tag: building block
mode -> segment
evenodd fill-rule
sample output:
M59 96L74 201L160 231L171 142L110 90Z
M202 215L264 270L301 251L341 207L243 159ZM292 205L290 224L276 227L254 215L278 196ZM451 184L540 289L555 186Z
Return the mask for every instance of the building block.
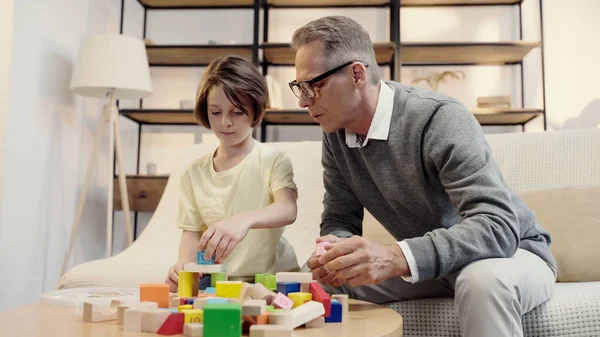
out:
M277 289L277 285L276 276L272 275L268 275L266 276L265 277L265 284L264 284L266 288L272 291L274 291Z
M264 285L265 283L265 277L273 274L255 274L255 284L259 284L260 283Z
M287 295L293 302L294 303L292 308L295 308L299 306L304 304L304 303L312 300L312 295L311 293L293 292L295 293L290 293Z
M196 298L187 298L186 301L185 305L186 304L193 305L193 303L195 299Z
M147 332L156 333L170 315L172 314L170 310L166 309L150 309L142 313L142 332Z
M266 299L267 296L272 296L272 298L274 298L276 294L276 293L268 289L261 283L255 283L255 284L249 287L246 293L248 295L253 299ZM269 301L267 299L267 304L270 305Z
M170 307L177 307L182 304L180 302L180 297L176 297L178 296L171 298L170 301Z
M184 310L188 310L193 309L193 305L186 304L184 305L180 305L178 308L178 312L182 312Z
M342 305L339 301L335 300L331 300L331 309L330 316L326 317L325 318L325 323L338 323L342 322L343 316L342 310L343 311Z
M142 303L135 304L124 310L123 315L123 329L127 331L141 332L142 330L143 317L142 315L144 311L156 309L158 308L158 304L155 302L140 302Z
M182 311L185 315L184 323L203 323L204 313L205 312L201 309L189 309L185 310Z
M310 301L298 307L291 310L290 313L292 317L291 325L294 329L309 322L318 317L324 315L324 309L323 304L315 301Z
M209 287L204 290L204 294L211 294L216 295L216 288L212 287Z
M164 284L140 284L140 302L154 302L158 303L159 308L169 308L169 285L162 283ZM181 277L180 280L181 283Z
M245 316L258 316L262 314L266 309L266 301L264 300L248 300L250 301L245 301L242 305L242 315Z
M314 281L309 284L309 291L312 295L313 300L322 303L324 307L325 311L325 317L328 317L330 315L331 305L331 300L330 296L322 287L318 282Z
M282 282L290 282L305 283L309 283L313 281L313 277L312 273L308 272L304 273L305 272L280 272L276 273L276 281L277 283Z
M268 324L273 325L282 325L291 326L293 323L291 311L287 311L283 310L279 312L269 312L268 320Z
M124 323L124 313L126 309L130 308L130 305L124 304L120 304L117 310L117 325L123 325Z
M189 337L203 337L203 324L201 323L188 323L184 325L184 336Z
M324 316L320 316L310 321L305 324L306 328L321 328L325 326L325 320Z
M216 287L216 294L218 297L231 298L239 298L240 294L243 284L241 281L218 281Z
M204 259L205 251L205 250L201 251L198 251L197 254L197 259L196 263L200 265L210 265L214 264L214 254L210 259L206 260Z
M252 285L252 284L245 282L243 282L242 287L240 291L238 299L239 299L241 303L244 299L248 297L248 290Z
M228 303L230 304L206 304L204 311L204 337L240 337L242 332L242 323L241 306L238 304Z
M249 337L293 337L293 329L288 326L282 325L252 325L249 330Z
M346 294L337 294L335 295L331 295L331 299L334 300L334 299L340 302L342 306L342 314L344 315L348 314L349 308L349 296Z
M260 315L256 316L256 324L267 324L269 323L269 319L270 313L266 312L264 312Z
M199 277L199 273L191 271L179 271L178 295L181 298L185 298L194 297L198 295Z
M292 300L283 294L278 292L273 300L272 305L276 308L278 308L286 310L291 310L294 304Z
M177 308L169 308L169 311L172 313L178 313L179 311L180 310L176 307Z
M199 290L203 290L210 286L213 281L212 280L212 275L214 274L202 274L201 278L200 279ZM204 279L206 279L209 281L204 281Z
M104 321L117 320L118 307L119 307L121 303L120 301L112 300L110 306L106 307L93 304L89 302L84 302L83 311L83 322L100 322Z
M193 308L196 309L203 309L206 303L207 303L208 297L203 297L205 298L196 298L194 301Z
M230 303L227 298L224 298L216 297L214 298L208 298L206 303L205 306L209 304L226 304Z
M241 304L241 301L239 299L235 298L227 298L228 303L236 303Z
M204 274L212 274L226 271L226 265L224 264L208 264L204 265L202 264L197 264L193 262L189 263L184 265L184 271L201 273Z
M174 313L169 316L165 321L162 326L158 329L157 334L162 335L170 335L181 334L183 333L183 329L185 317L185 313Z
M310 283L301 283L300 290L300 292L310 292L309 289L309 287Z
M318 245L317 243L316 252L315 256L318 257L325 253L327 251L325 247L328 245L330 245L330 243L324 242L320 242Z
M217 281L226 281L228 280L227 273L225 272L217 272L219 273L214 273L210 274L211 280L211 287L215 287L216 288Z
M290 293L299 292L301 291L300 287L301 289L300 283L294 282L278 282L277 285L277 292L280 292L287 296Z

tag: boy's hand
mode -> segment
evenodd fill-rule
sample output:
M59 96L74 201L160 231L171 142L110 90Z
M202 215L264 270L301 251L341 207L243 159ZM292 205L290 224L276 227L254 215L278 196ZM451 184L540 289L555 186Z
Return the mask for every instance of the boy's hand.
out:
M209 259L214 253L214 260L216 263L220 263L227 258L238 243L242 241L247 234L251 226L251 223L242 217L236 217L234 216L218 222L209 227L203 234L199 242L198 251L205 250L205 259Z
M173 293L177 293L178 291L179 272L184 270L184 263L176 263L170 268L168 273L165 279L165 283L169 285L169 291Z

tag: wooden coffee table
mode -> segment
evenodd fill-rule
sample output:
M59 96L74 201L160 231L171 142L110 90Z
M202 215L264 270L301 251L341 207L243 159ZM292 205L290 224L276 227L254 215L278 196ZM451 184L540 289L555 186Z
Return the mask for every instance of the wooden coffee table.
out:
M74 307L61 307L44 304L33 304L5 310L0 310L0 330L2 336L39 337L69 337L73 336L82 337L120 337L160 336L152 333L139 333L124 331L122 326L118 326L115 321L92 323L82 322L82 308ZM344 323L327 323L325 328L311 329L299 328L294 331L294 336L329 337L402 337L402 317L394 310L378 305L360 301L349 300L350 310Z

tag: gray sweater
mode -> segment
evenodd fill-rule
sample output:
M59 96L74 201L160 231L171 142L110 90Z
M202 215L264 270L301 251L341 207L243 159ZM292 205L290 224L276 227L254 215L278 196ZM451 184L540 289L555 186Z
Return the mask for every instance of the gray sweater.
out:
M512 256L519 247L540 256L555 272L556 262L550 251L550 235L536 221L535 215L505 183L501 172L494 160L481 128L471 112L458 101L439 93L391 82L385 82L395 89L394 105L388 141L372 140L363 148L350 148L345 144L345 129L323 135L323 158L325 194L320 235L333 234L343 238L362 234L363 206L399 241L406 240L414 256L421 281L440 277L456 272L464 266L479 259Z

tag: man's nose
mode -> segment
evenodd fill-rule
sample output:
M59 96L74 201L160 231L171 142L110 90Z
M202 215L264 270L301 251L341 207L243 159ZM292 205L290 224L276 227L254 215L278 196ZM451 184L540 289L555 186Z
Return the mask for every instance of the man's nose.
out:
M301 108L306 108L313 105L314 101L314 99L313 98L309 98L305 95L303 94L302 93L298 99L298 103Z

